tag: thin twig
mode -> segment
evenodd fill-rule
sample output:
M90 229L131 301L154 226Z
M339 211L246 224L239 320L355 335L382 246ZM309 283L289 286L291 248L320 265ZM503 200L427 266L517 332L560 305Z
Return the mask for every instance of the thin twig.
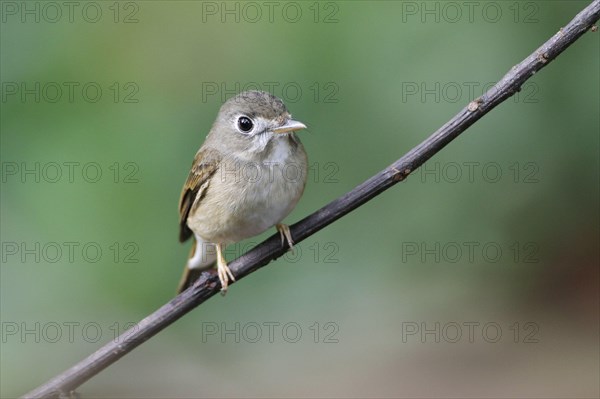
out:
M390 166L361 184L351 191L290 227L295 243L305 239L363 204L395 184L401 181L474 123L499 104L520 90L522 84L538 71L544 67L593 26L600 16L600 0L595 0L575 17L570 23L519 64L515 66L493 87L482 96L472 101L453 118L423 142ZM204 272L192 286L114 340L110 342L82 361L36 389L26 394L24 398L70 397L73 390L132 350L220 291L220 283L215 273ZM286 250L280 243L279 235L274 235L229 264L237 281L284 254Z

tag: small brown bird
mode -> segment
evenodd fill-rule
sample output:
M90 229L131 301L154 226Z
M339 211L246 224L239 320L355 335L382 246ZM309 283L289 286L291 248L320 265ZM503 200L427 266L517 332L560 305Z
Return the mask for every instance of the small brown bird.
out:
M195 241L178 288L178 293L192 284L202 271L216 264L223 293L227 290L229 281L236 281L223 256L224 246L260 234L274 225L292 249L293 242L288 226L280 223L295 207L304 190L307 172L307 157L303 146L294 132L306 128L304 124L292 119L282 100L266 92L258 91L247 91L239 94L224 103L204 143L196 154L188 178L184 185L179 202L180 222L179 241L183 242L193 236Z

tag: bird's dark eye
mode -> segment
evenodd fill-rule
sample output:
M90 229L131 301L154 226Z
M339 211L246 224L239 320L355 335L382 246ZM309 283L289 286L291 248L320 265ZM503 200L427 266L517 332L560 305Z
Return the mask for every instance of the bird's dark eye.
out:
M238 120L238 126L241 131L246 133L252 130L254 126L254 125L251 119L245 116L241 116Z

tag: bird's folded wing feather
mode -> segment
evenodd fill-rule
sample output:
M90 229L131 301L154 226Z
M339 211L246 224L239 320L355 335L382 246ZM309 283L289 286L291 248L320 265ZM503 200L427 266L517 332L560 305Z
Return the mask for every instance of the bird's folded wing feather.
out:
M180 221L180 228L179 241L184 242L192 236L192 232L187 225L187 220L192 207L204 197L209 186L211 176L216 172L221 158L218 152L209 148L202 149L196 154L188 177L183 187L181 194L179 203Z

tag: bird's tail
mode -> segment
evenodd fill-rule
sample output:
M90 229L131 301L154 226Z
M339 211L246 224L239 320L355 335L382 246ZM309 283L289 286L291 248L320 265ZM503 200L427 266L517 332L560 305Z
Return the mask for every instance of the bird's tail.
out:
M185 267L177 289L177 293L180 293L193 284L200 276L201 272L212 267L216 262L216 249L214 245L204 241L196 235L192 246L188 260Z

